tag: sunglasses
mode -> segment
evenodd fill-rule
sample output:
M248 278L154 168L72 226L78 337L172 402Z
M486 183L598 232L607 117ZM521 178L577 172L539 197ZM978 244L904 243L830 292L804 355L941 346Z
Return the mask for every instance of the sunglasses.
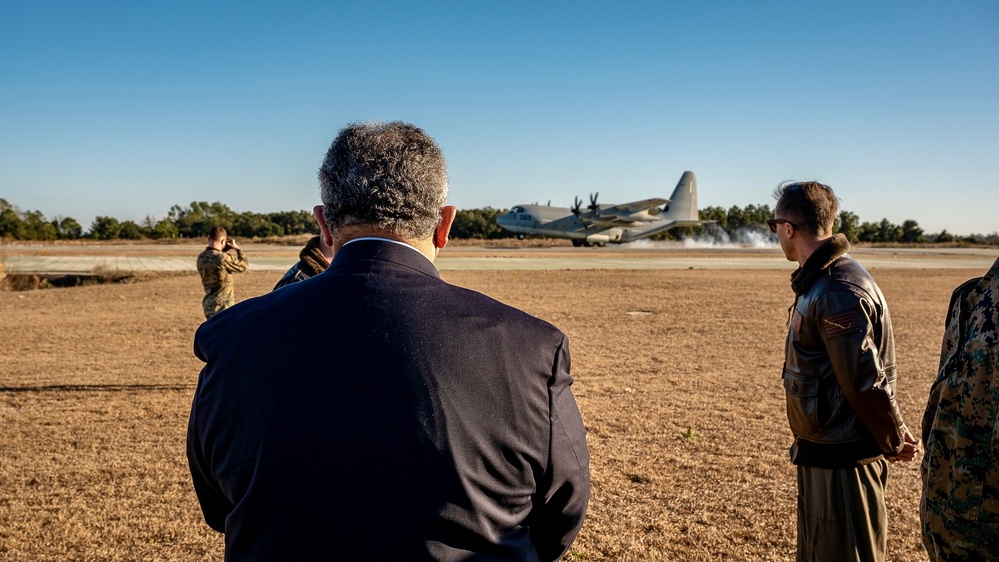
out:
M777 225L783 223L790 224L794 229L798 230L798 226L789 220L776 218L774 219L769 219L766 221L772 233L777 233Z

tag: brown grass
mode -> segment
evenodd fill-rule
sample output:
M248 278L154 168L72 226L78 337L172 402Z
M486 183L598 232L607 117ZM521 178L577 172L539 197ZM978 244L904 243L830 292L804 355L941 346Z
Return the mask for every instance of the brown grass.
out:
M633 271L444 272L446 280L481 291L556 323L570 335L576 395L586 424L592 459L593 497L586 523L567 560L793 560L795 475L785 452L790 441L779 378L786 309L791 300L786 271ZM195 274L155 278L144 282L0 294L0 560L221 560L222 537L204 526L189 480L183 448L187 416L200 364L191 352L192 334L201 321L201 286ZM979 271L886 270L874 271L893 310L901 372L899 399L908 424L916 431L936 365L944 311L951 288ZM919 466L893 465L888 490L890 526L889 559L896 561L925 561L918 530ZM253 272L236 277L240 299L269 291L280 272Z

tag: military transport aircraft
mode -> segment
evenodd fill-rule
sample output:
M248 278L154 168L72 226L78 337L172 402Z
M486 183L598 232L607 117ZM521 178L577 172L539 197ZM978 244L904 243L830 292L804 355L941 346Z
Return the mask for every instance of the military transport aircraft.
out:
M693 172L685 171L669 199L655 198L617 205L602 205L597 203L598 193L590 195L590 205L581 210L581 201L576 196L573 207L566 208L538 205L517 205L497 218L497 225L516 234L518 239L523 239L528 235L541 235L550 237L570 239L574 246L601 247L609 243L626 243L677 227L698 226L712 221L698 221L696 178Z

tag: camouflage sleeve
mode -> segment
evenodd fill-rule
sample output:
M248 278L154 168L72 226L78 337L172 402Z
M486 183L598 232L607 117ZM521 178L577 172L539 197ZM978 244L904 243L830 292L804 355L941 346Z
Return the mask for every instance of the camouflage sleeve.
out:
M224 253L224 256L222 264L225 269L230 272L236 273L245 271L248 267L248 261L241 250L237 250L237 254L234 258L230 253Z
M925 448L922 466L924 504L944 514L946 532L966 535L961 540L981 547L982 541L975 542L974 534L986 529L988 536L995 537L999 521L999 441L996 437L999 417L999 394L996 390L999 371L999 272L994 267L987 276L967 282L957 289L948 312L937 379L932 386L922 426Z
M956 368L958 361L958 353L962 336L961 331L961 300L964 294L978 282L980 278L976 278L966 282L953 291L944 324L945 328L941 346L939 369L935 380L931 388L929 399L922 422L922 439L924 443L928 443L940 398L940 386Z

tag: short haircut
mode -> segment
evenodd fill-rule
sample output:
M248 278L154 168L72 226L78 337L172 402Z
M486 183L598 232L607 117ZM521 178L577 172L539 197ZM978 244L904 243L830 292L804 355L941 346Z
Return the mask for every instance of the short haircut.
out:
M777 200L775 212L793 223L798 229L816 237L821 231L831 233L839 208L838 201L832 189L828 186L814 181L802 182L794 182L788 181L782 183L775 189L774 196Z
M422 130L410 124L399 122L382 123L353 123L342 129L332 143L318 172L324 219L333 234L348 226L372 227L415 240L431 237L440 220L440 212L447 200L447 168L443 153L433 139Z
M209 233L209 238L213 240L219 241L226 237L227 232L225 228L217 225L212 227Z

